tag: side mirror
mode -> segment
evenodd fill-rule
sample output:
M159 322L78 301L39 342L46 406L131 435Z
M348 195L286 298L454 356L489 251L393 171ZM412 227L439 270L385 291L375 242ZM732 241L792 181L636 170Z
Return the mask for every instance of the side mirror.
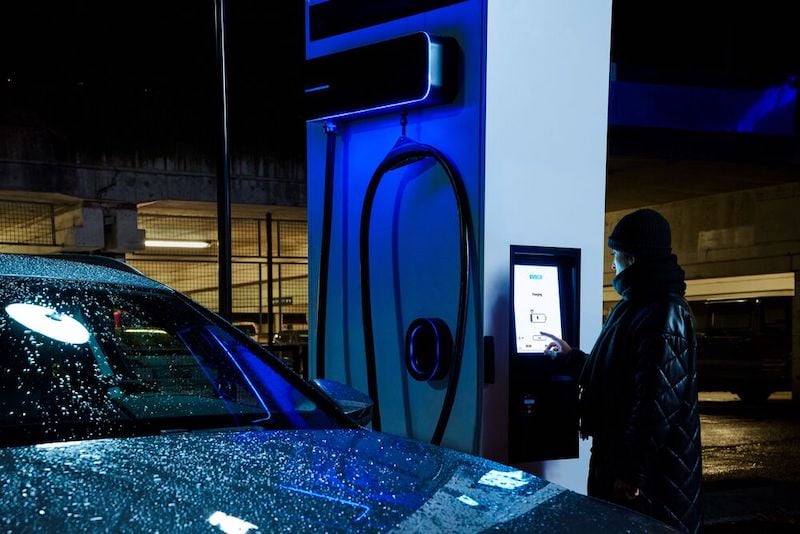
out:
M358 424L361 426L367 426L372 420L374 403L371 398L359 391L349 386L336 381L316 378L312 381L336 403L341 410Z

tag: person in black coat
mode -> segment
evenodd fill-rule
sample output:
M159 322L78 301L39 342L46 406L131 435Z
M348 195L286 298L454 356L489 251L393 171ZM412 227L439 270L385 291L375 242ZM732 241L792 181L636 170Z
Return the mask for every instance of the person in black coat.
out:
M696 373L696 344L694 319L685 298L684 273L671 249L671 234L668 221L654 210L640 209L623 217L611 233L608 244L612 251L615 276L612 284L622 298L611 312L590 354L572 348L563 339L542 332L553 340L547 348L579 381L580 436L593 438L588 480L589 495L621 504L657 518L683 531L698 532L702 529L701 483L702 467Z

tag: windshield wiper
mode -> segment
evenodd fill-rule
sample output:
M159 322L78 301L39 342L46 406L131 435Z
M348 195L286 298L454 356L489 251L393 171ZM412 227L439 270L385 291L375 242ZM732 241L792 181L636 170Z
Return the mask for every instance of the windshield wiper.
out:
M158 384L137 379L121 379L117 385L123 392L128 394L135 393L159 392L161 389Z
M123 394L150 393L159 392L161 389L158 384L135 378L106 377L102 382L106 390L107 391L117 387Z

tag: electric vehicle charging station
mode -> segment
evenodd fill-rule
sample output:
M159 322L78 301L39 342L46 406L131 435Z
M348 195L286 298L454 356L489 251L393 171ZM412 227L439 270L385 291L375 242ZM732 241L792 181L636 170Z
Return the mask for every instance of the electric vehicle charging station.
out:
M514 464L575 490L585 492L588 442L577 443L577 423L568 400L572 386L548 372L545 356L514 348L512 338L520 328L513 320L513 254L551 251L556 259L549 264L573 279L559 291L563 337L573 345L589 349L601 327L607 107L611 1L571 0L555 3L533 0L432 0L426 1L308 0L306 4L306 57L310 72L306 85L309 239L310 376L338 380L373 396L379 417L375 428ZM529 308L529 327L542 318ZM420 79L429 83L420 93ZM540 411L558 405L556 412Z

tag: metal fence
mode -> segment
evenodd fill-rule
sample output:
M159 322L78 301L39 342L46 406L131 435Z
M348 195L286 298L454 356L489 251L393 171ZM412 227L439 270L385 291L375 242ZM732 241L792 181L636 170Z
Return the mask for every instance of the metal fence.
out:
M272 222L274 243L277 243L276 249L277 251L276 258L295 258L308 260L308 227L306 221L277 220Z
M55 244L55 234L54 211L53 206L48 204L0 200L0 244L17 245L46 245L51 246Z
M234 322L251 323L257 329L259 342L270 342L276 334L288 330L307 330L308 296L308 242L306 221L286 220L273 220L268 216L263 219L250 219L236 218L231 221L232 235L232 308ZM218 310L217 220L213 217L158 215L139 215L139 227L145 231L147 239L207 242L211 245L204 249L150 248L126 255L126 261L145 274L187 295L200 304L212 310Z

